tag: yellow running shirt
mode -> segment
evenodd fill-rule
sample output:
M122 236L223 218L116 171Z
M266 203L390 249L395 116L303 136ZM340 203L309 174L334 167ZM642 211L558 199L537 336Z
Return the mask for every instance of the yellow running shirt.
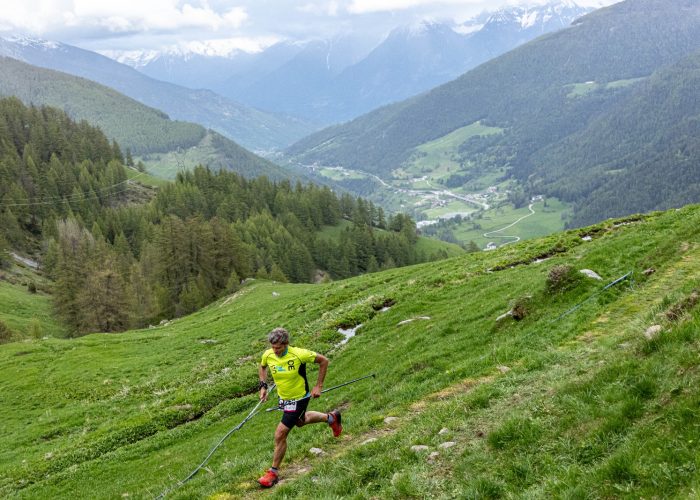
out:
M262 356L261 365L270 369L274 381L277 387L277 391L280 398L285 400L298 399L304 397L309 391L308 382L306 376L306 363L314 362L317 356L317 353L305 349L288 346L287 351L283 356L278 357L271 348L265 351Z

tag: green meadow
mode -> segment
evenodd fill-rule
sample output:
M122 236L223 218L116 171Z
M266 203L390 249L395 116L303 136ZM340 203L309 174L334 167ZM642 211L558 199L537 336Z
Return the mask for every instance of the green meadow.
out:
M70 340L36 340L0 345L0 495L6 498L156 498L257 498L694 498L700 491L699 427L697 417L700 406L700 206L618 220L436 262L317 285L250 281L239 291L194 314L151 329L109 335L97 334ZM269 466L279 413L262 411L226 440L197 475L178 489L176 484L194 470L226 433L242 421L257 404L257 366L268 330L283 325L292 332L292 343L326 353L331 361L325 387L373 373L377 376L328 393L310 404L316 410L342 409L344 432L337 440L323 424L293 430L281 472L282 482L272 490L260 490L255 480ZM342 346L337 328L361 325L355 336ZM585 277L579 269L594 269L603 280ZM308 451L313 447L324 450L319 457Z
M50 297L42 291L43 285L41 279L28 271L24 271L21 279L14 283L6 281L0 281L0 319L11 331L14 339L47 337L63 337L67 334L64 328L53 314ZM40 289L35 293L28 292L28 283L33 283Z
M427 174L432 179L447 177L451 174L456 173L462 169L457 158L460 145L470 138L478 136L485 136L503 133L503 129L482 125L479 121L460 128L444 136L417 147L412 158L400 169L394 172L395 178L415 177Z
M573 98L582 97L594 91L602 89L608 90L612 89L623 88L637 83L646 79L648 77L641 77L639 78L625 79L608 82L603 84L593 81L582 83L576 83L565 86L570 91L567 95L568 98Z
M155 187L161 187L167 184L171 181L165 179L161 177L157 177L149 174L145 172L139 172L138 170L131 168L126 168L125 171L127 175L128 179L135 181L146 186Z
M567 205L555 199L547 199L547 208L543 201L535 202L533 206L534 214L529 216L530 210L526 206L515 210L511 204L483 212L483 216L470 222L462 222L454 232L459 241L473 241L483 249L490 241L500 246L501 244L515 242L517 236L522 240L538 237L564 230L565 221L561 215L568 209ZM508 226L522 218L526 217L513 226L502 231L498 231ZM490 234L488 237L483 234Z

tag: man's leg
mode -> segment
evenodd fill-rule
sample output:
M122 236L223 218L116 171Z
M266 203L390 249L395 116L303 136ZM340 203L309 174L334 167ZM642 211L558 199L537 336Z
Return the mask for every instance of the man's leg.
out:
M322 422L328 423L332 430L334 437L339 437L342 431L341 418L340 412L337 409L329 413L323 413L311 411L305 413L304 420L299 420L296 425L300 427L304 425Z
M312 411L308 411L305 413L305 417L303 421L301 419L296 425L300 427L307 424L323 422L328 422L328 414L319 412Z
M272 467L278 469L285 455L287 447L287 437L291 429L285 425L281 423L279 423L274 435L275 447L273 458Z

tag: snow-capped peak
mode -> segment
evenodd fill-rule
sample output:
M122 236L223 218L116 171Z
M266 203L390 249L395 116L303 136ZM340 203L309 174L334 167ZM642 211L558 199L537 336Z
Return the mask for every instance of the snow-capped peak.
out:
M145 50L141 51L137 50L131 51L103 50L98 52L101 54L120 63L125 64L134 68L140 68L159 58L162 52L154 50Z
M424 19L419 21L396 28L393 32L393 34L408 37L415 37L424 36L437 28L444 26L440 23L430 19Z
M258 53L278 42L280 38L274 37L251 39L239 38L191 41L164 47L158 50L110 50L100 51L101 54L138 69L143 67L162 57L174 57L185 61L197 56L231 58L241 53Z
M574 0L562 0L545 4L523 6L514 6L502 8L492 13L485 24L514 24L519 25L521 29L527 29L540 24L546 23L554 18L569 18L573 16L579 15L590 10L577 4Z
M52 50L60 47L61 44L57 42L37 38L24 35L13 35L5 38L5 40L17 45L27 47L40 48L46 50Z

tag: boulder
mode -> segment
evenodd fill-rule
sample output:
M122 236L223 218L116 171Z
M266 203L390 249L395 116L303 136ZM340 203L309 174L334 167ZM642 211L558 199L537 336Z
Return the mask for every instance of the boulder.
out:
M509 317L512 317L514 311L510 310L509 311L503 314L496 318L496 321L499 322Z
M645 332L644 335L646 339L651 341L652 340L659 336L662 330L662 326L660 325L652 325L654 326L650 326Z
M410 448L412 452L419 453L426 452L430 449L429 446L425 445L414 445Z
M598 280L602 280L603 278L595 272L589 269L581 269L580 272L590 278Z
M441 443L438 447L444 449L448 449L456 445L457 443L452 441L448 441L448 442Z
M325 453L322 449L314 447L313 447L308 451L312 454L318 456L322 455Z

